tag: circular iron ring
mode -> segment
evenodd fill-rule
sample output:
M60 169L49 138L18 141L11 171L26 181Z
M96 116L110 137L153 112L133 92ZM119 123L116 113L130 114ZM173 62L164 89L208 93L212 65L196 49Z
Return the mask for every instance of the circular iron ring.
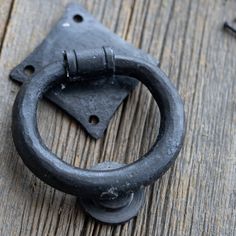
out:
M111 170L92 170L78 168L70 165L60 159L48 149L41 139L37 126L37 121L36 117L38 101L47 90L58 83L65 83L66 72L64 64L59 62L50 65L46 67L37 74L30 80L24 83L20 90L14 103L12 127L13 139L17 150L24 162L33 173L42 180L53 187L66 193L81 196L100 197L104 192L108 192L111 188L120 196L128 194L150 184L162 175L170 166L176 158L181 148L185 132L184 110L182 101L177 91L163 72L156 66L137 59L119 56L116 56L114 60L115 64L115 75L127 75L137 79L143 83L148 88L158 105L160 110L161 118L160 128L158 137L150 151L139 159L132 163L120 168ZM81 54L80 61L85 64L87 59ZM86 78L94 74L94 70L90 72L86 71ZM109 72L104 69L101 74L105 75Z

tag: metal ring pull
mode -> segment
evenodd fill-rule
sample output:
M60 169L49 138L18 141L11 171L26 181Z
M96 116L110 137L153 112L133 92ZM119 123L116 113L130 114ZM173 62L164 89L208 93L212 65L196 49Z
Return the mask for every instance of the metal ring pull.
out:
M143 187L152 183L164 173L170 166L176 158L182 146L185 130L184 111L182 101L177 91L163 72L157 67L137 59L114 55L112 50L108 48L101 48L101 49L85 51L80 53L75 51L64 53L65 63L55 63L46 67L38 73L31 80L24 83L18 94L13 107L13 116L12 127L13 139L17 150L24 162L33 173L42 180L53 187L64 192L78 196L84 209L91 215L98 220L103 222L116 224L124 222L135 216L142 205L143 201ZM128 165L111 162L100 163L93 169L83 169L72 166L60 159L46 147L41 138L37 127L36 114L38 102L44 93L51 87L58 83L71 83L72 81L87 80L91 79L98 74L103 75L107 75L112 73L119 75L127 75L137 79L143 83L148 88L158 105L161 116L161 121L159 134L155 143L149 152L136 161Z

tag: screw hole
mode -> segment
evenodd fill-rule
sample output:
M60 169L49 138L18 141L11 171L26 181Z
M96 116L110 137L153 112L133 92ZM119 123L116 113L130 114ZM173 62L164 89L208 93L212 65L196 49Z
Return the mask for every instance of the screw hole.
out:
M35 71L35 70L34 66L30 65L28 65L24 67L24 71L25 75L30 76L32 76Z
M89 118L89 123L93 125L95 125L99 123L99 118L95 115L91 115Z
M81 23L83 21L83 17L81 15L77 14L73 16L73 20L77 23Z

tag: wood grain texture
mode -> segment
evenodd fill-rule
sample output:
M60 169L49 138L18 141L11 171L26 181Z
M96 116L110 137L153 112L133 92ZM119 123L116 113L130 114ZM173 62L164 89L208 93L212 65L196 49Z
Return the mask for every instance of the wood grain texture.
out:
M0 0L0 20L1 24L0 25L0 53L1 55L2 43L6 34L7 28L11 18L11 12L13 4L13 1L7 0Z
M11 108L20 87L8 79L9 71L34 49L50 30L62 13L69 0L22 0L6 1L0 0L0 42L2 42L0 58L0 135L1 139L0 152L0 235L6 236L11 235L103 235L133 235L197 235L236 235L236 107L236 85L235 81L236 65L236 37L222 31L222 24L225 19L233 20L235 17L236 5L234 0L146 0L90 0L78 1L110 29L122 37L160 60L162 69L166 72L177 87L185 103L187 130L184 146L174 166L160 179L147 189L145 205L137 217L128 223L121 226L110 226L99 224L83 213L75 197L64 194L49 187L34 177L23 164L15 150L11 136ZM111 122L104 138L96 141L87 136L80 126L69 117L51 104L46 102L41 102L38 113L38 121L41 134L46 143L59 157L76 166L90 167L99 162L113 160L130 163L146 152L152 146L158 131L158 110L149 92L140 84L118 109Z

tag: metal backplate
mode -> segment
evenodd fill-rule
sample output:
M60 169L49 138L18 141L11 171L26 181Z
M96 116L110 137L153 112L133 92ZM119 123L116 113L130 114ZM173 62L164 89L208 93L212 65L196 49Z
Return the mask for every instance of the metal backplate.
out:
M77 4L70 4L67 8L64 15L59 21L46 38L26 59L11 71L10 78L21 83L28 79L33 79L33 75L49 64L62 59L62 51L72 49L83 51L88 49L99 48L106 46L112 47L116 54L122 54L131 57L135 57L154 64L158 66L159 62L140 50L135 48L110 31L89 14L84 8ZM84 82L68 84L62 84L51 89L46 95L46 97L76 119L92 137L97 138L102 137L112 116L125 97L133 90L137 83L133 78L117 76L111 78L101 77L101 79L90 82ZM25 72L28 68L33 72L32 76Z

